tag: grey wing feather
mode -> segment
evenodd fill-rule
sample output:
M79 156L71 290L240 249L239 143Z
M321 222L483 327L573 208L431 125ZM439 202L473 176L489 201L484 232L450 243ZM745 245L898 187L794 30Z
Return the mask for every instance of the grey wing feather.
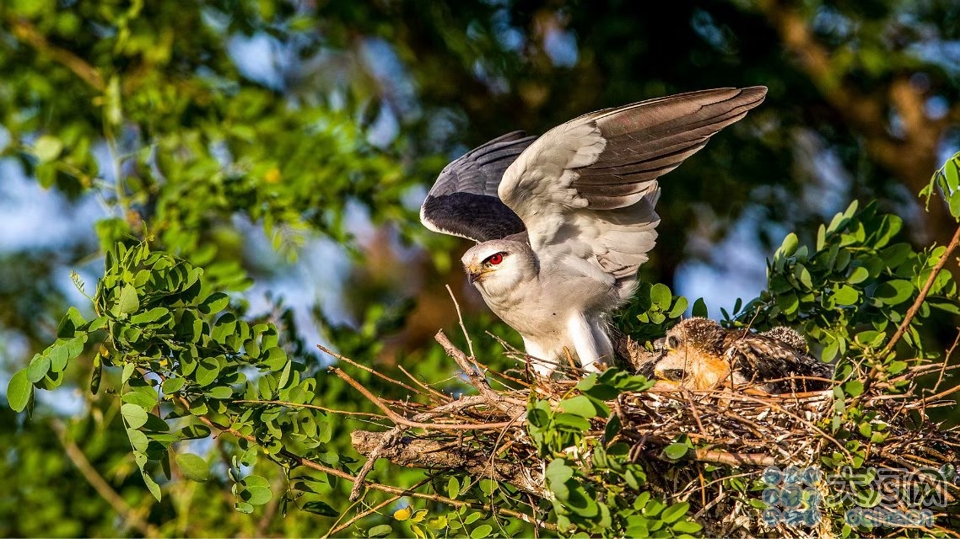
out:
M590 207L597 209L611 209L632 205L650 189L647 183L674 169L704 146L711 137L725 127L737 121L764 99L767 89L760 87L742 89L726 88L694 92L641 102L616 109L594 113L590 117L595 122L606 142L606 146L596 163L579 170L579 176L574 184L580 195L588 200Z
M659 219L655 207L659 194L658 178L676 167L706 144L710 137L741 118L765 99L766 87L712 89L654 99L586 114L551 130L526 149L507 170L498 190L501 199L524 221L532 246L539 256L574 256L596 265L600 271L614 278L621 301L632 295L638 267L647 260L647 253L655 244Z
M492 140L472 150L446 166L429 192L421 208L421 222L428 228L434 231L467 238L480 242L501 238L525 231L522 220L498 198L497 191L504 172L537 137L528 137L521 131L515 131Z

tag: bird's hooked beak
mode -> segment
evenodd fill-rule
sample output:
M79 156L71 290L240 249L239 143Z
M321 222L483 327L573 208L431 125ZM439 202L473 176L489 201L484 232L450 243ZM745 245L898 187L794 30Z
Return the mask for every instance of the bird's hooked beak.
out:
M471 264L464 267L466 273L468 278L468 282L472 285L481 280L483 276L487 271L477 265Z

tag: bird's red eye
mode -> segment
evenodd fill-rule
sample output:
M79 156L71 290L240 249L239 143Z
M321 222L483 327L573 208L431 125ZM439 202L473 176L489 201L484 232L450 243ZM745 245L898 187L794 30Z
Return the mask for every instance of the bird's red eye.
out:
M496 265L500 264L503 260L503 255L502 253L498 253L491 256L487 259L487 262L492 265Z

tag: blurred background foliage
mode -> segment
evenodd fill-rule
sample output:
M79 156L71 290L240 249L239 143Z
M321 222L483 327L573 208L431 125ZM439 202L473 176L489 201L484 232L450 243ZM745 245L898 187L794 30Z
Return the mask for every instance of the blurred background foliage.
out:
M856 200L878 200L880 209L901 216L908 236L917 246L948 240L956 224L936 202L924 213L915 196L960 140L960 5L946 0L909 1L727 0L665 2L653 10L635 2L566 2L554 0L375 1L213 0L204 2L10 0L0 4L0 338L3 382L55 339L58 321L70 305L90 309L69 278L73 269L91 286L103 272L103 251L118 242L132 244L144 239L205 269L205 283L229 291L239 308L278 325L291 354L318 373L320 402L333 408L361 410L360 397L321 370L331 361L312 346L321 339L354 360L392 372L398 364L433 382L452 370L430 339L439 327L453 329L457 318L445 284L459 297L479 352L496 367L500 346L482 330L516 339L487 313L464 283L457 261L466 244L422 230L415 214L426 189L445 162L469 148L514 128L538 133L586 111L682 91L722 86L767 85L767 102L662 181L660 244L641 275L688 296L732 303L731 293L758 293L765 280L765 258L791 229L812 244L818 223ZM0 535L315 535L332 527L335 518L282 518L277 498L250 517L235 512L223 478L205 483L171 481L158 505L141 483L120 422L117 399L90 395L86 388L96 344L69 367L66 382L77 391L40 396L29 417L0 409L1 469L9 487L0 492ZM332 448L348 456L349 423L333 417ZM380 394L398 398L404 393L359 370L356 377ZM195 449L217 461L233 449L217 439ZM393 484L412 484L423 476L412 471L388 479Z

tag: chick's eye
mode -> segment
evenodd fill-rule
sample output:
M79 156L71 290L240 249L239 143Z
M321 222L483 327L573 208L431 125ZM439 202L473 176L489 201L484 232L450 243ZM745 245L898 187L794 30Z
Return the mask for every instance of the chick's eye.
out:
M667 344L668 348L673 349L679 348L680 344L680 340L675 336L669 336L667 340Z
M683 379L685 375L685 371L681 369L666 369L661 373L663 377L667 380L679 382Z
M488 263L492 265L496 265L500 264L503 260L503 255L502 253L498 253L491 256L487 259L487 263Z

